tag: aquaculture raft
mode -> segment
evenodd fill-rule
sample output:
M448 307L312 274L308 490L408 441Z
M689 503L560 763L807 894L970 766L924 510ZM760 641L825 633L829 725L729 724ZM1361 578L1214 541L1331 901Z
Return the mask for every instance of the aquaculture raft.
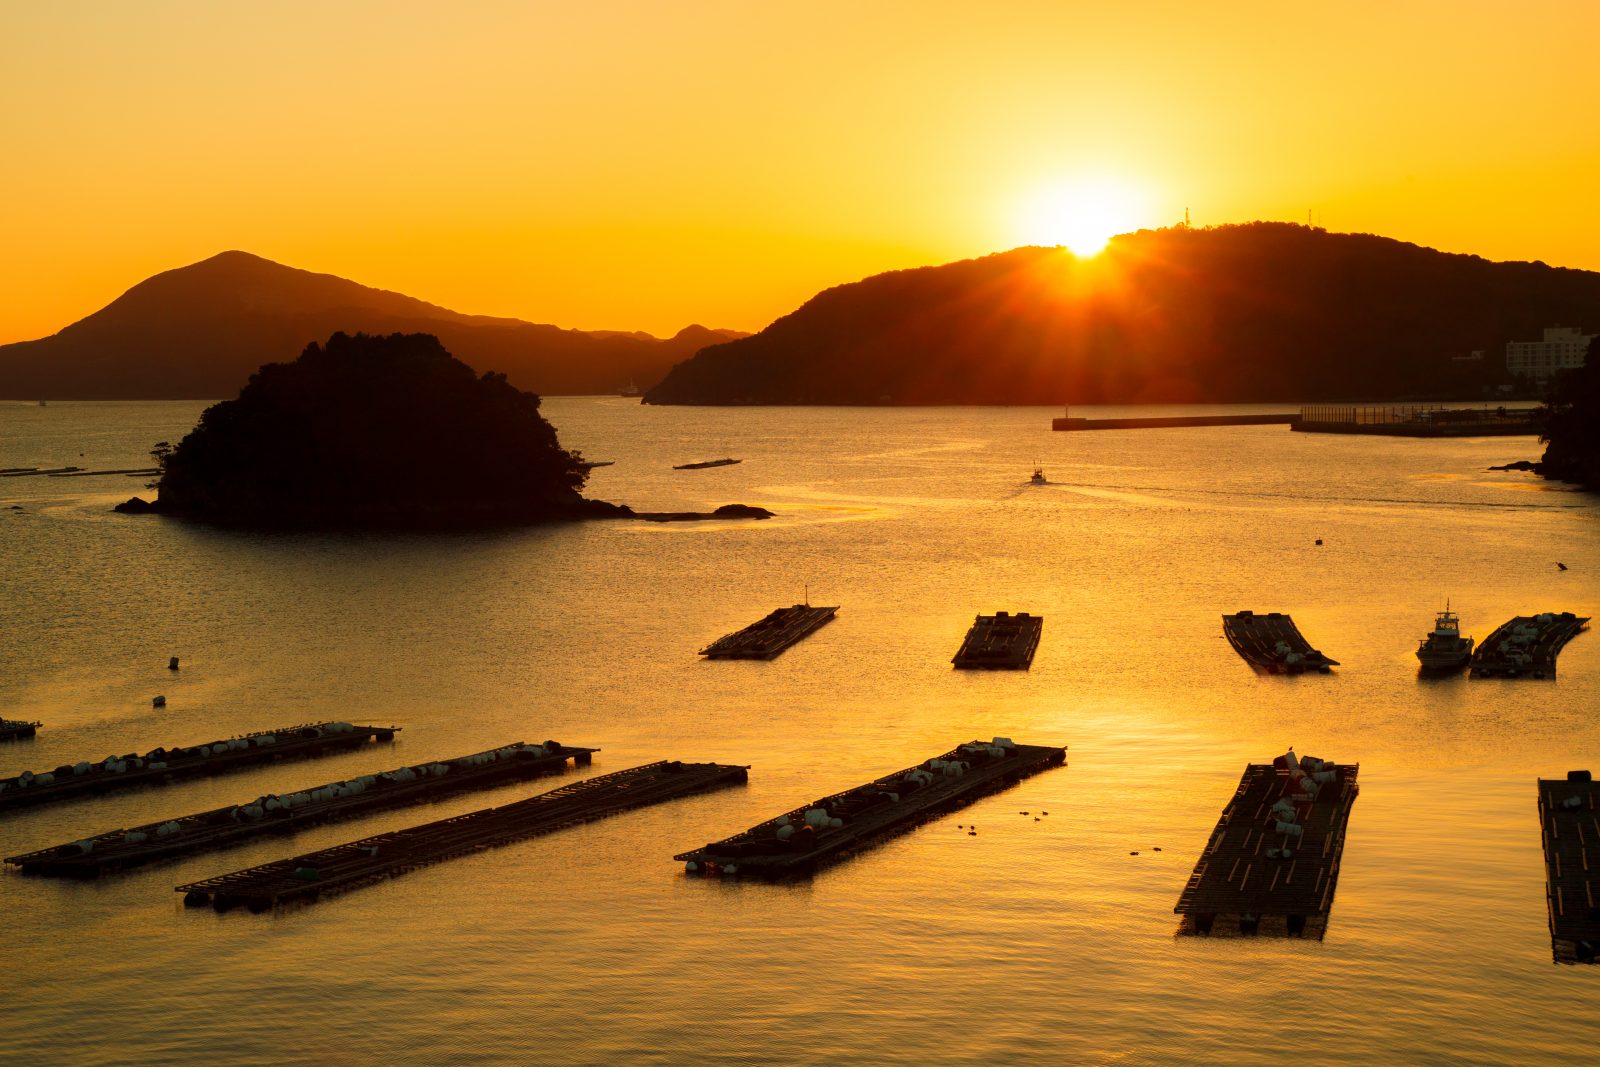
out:
M1300 632L1289 615L1276 612L1259 614L1249 611L1242 611L1235 614L1222 616L1225 635L1236 651L1251 665L1268 673L1298 674L1310 670L1326 673L1339 663L1313 648Z
M0 741L17 740L31 738L36 735L37 728L44 724L37 721L29 721L0 719Z
M178 778L223 773L281 759L319 756L360 746L371 741L390 741L399 727L359 726L337 722L324 722L258 732L195 746L154 749L142 755L111 756L98 763L63 764L51 772L35 773L28 770L15 777L0 779L0 811L32 804L40 804L140 785L163 784Z
M811 606L807 604L798 604L791 607L776 609L764 618L736 632L724 636L700 651L700 655L713 659L772 659L835 617L838 606Z
M1335 765L1308 758L1296 764L1292 753L1271 764L1249 764L1173 910L1182 916L1179 934L1260 934L1322 938L1333 899L1350 810L1358 794L1358 764Z
M1546 873L1547 912L1554 960L1559 963L1595 963L1600 952L1600 806L1596 786L1588 771L1573 771L1565 779L1538 780L1538 806Z
M376 836L176 887L190 907L210 904L221 911L243 904L256 911L292 901L313 901L325 894L351 889L422 866L676 798L746 781L748 767L723 764L693 764L663 761L577 782L509 805L487 809Z
M738 464L742 460L731 458L724 458L715 460L696 462L674 466L673 470L696 470Z
M1470 662L1470 674L1475 677L1507 676L1512 677L1553 678L1556 672L1556 658L1563 646L1579 633L1590 620L1567 611L1559 614L1549 612L1533 616L1518 616L1501 625L1477 648Z
M1033 774L1064 763L1066 747L1016 745L1003 737L990 742L973 741L940 757L813 802L726 839L676 856L690 873L774 879L808 875L821 866L944 813L956 810Z
M159 860L211 850L268 835L288 833L302 827L433 800L456 793L489 788L511 781L563 771L569 763L588 764L597 749L567 747L554 742L534 746L522 742L441 762L424 763L290 793L265 795L242 804L108 832L5 859L27 873L91 877L110 869L128 868Z
M952 662L957 669L1026 669L1030 667L1042 634L1042 617L1025 612L1014 614L1000 612L992 616L977 616Z

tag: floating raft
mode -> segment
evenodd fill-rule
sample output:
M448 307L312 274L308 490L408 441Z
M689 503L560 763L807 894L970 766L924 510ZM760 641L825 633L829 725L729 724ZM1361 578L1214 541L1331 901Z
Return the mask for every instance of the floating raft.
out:
M1298 674L1310 670L1326 673L1339 663L1310 646L1289 615L1276 612L1261 614L1242 610L1236 614L1222 616L1225 635L1236 651L1251 665L1272 674Z
M71 478L113 475L140 476L155 475L161 473L159 468L125 468L123 469L101 470L77 470L47 475L52 478Z
M398 727L356 726L348 723L324 722L253 733L196 746L154 749L141 756L135 753L109 757L98 763L63 764L53 771L36 774L28 770L15 777L0 779L0 811L148 784L164 784L178 778L223 773L286 758L314 757L361 746L371 741L391 741Z
M673 470L687 470L702 469L737 464L743 461L732 458L723 458L714 460L697 462L674 466Z
M1233 800L1227 805L1174 910L1182 916L1179 934L1258 934L1323 938L1333 898L1350 810L1358 793L1358 765L1332 765L1309 759L1300 762L1300 768L1321 765L1312 775L1331 774L1311 801L1297 784L1306 775L1285 765L1282 757L1276 764L1248 764ZM1290 824L1300 827L1299 834L1285 828ZM1284 819L1289 807L1293 808L1293 819Z
M1007 738L996 738L993 743L975 741L961 746L940 757L803 806L726 839L676 856L690 873L775 879L809 875L821 866L937 816L958 809L1033 774L1063 764L1066 747L1013 745Z
M0 741L27 739L34 737L38 728L43 724L37 721L29 721L0 719Z
M1014 615L999 611L995 616L977 616L952 662L957 669L1011 669L1024 670L1030 667L1042 634L1043 617L1023 612Z
M313 901L325 894L356 888L411 869L673 799L747 781L748 767L723 764L691 764L663 761L574 783L503 807L491 808L384 834L176 887L190 907L210 904L220 912L242 904L255 912L293 901Z
M1518 616L1501 625L1476 649L1470 662L1470 674L1476 677L1505 676L1510 677L1554 678L1556 671L1556 660L1561 648L1584 628L1591 619L1566 612L1558 614L1549 612L1533 616Z
M433 800L456 793L489 788L511 781L563 771L569 762L588 764L595 749L566 747L554 742L535 745L520 743L449 760L415 765L282 795L266 795L240 804L92 836L85 839L6 858L5 862L21 868L25 873L93 877L107 870L129 868L151 862L220 848L267 835L293 832L302 827Z
M1538 804L1546 872L1547 913L1554 961L1560 963L1595 963L1600 952L1600 810L1597 806L1597 789L1588 771L1570 771L1566 779L1540 779Z
M65 466L57 468L24 468L10 469L0 474L0 477L11 478L38 476L47 476L79 471L83 469L76 466Z
M791 607L776 609L763 619L736 632L724 636L700 651L700 655L713 659L772 659L835 617L838 606L814 606L798 604Z

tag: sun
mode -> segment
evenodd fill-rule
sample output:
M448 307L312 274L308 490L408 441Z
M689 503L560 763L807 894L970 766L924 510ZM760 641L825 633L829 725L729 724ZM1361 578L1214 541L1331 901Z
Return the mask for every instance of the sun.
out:
M1140 228L1147 213L1144 195L1133 183L1111 178L1094 178L1050 187L1035 194L1024 207L1022 223L1027 239L1033 243L1064 246L1079 257L1089 257L1101 252L1113 236Z

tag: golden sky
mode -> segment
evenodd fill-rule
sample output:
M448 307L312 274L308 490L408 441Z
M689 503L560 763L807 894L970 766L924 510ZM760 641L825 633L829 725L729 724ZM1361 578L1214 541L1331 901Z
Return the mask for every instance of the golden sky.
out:
M0 343L46 335L103 305L143 277L235 248L470 311L589 329L644 329L664 336L689 323L757 330L823 288L881 271L1066 240L1071 215L1109 211L1117 228L1193 223L1313 219L1332 230L1378 233L1450 251L1600 270L1600 4L1592 0L1404 0L1311 3L816 1L305 2L0 0Z

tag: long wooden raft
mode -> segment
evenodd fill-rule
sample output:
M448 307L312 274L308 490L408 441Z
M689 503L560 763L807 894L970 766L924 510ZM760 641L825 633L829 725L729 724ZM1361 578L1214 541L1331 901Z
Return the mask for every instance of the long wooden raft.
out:
M762 619L738 631L725 635L698 653L710 659L772 659L834 618L839 607L799 604L775 610Z
M359 726L341 722L321 722L258 732L193 746L154 749L141 755L135 753L108 757L97 763L62 764L53 771L36 774L29 772L0 780L0 811L21 806L41 804L142 785L163 785L180 778L224 773L287 758L315 757L359 747L371 741L390 741L399 727Z
M1538 780L1538 806L1546 872L1547 910L1553 957L1557 963L1595 963L1600 955L1600 790L1587 771L1569 772L1568 779Z
M1293 785L1290 770L1270 764L1249 764L1173 910L1182 916L1180 934L1258 934L1323 938L1334 895L1350 810L1357 796L1359 765L1345 764L1334 767L1334 780L1323 785L1315 800L1306 800ZM1279 831L1284 821L1271 812L1281 800L1293 805L1300 835Z
M1515 617L1498 627L1475 651L1470 662L1470 675L1476 677L1525 677L1538 679L1555 677L1557 656L1563 647L1585 627L1590 619L1565 612Z
M1030 668L1042 635L1042 617L1025 612L1014 614L1002 611L993 616L977 616L952 660L957 669L1001 669L1026 670Z
M0 741L28 739L35 736L38 728L43 724L37 721L19 720L9 720L0 718Z
M944 813L956 810L1033 774L1063 764L1066 747L1014 745L1006 738L996 738L993 743L976 741L960 746L944 755L843 792L820 799L726 839L676 856L691 874L758 877L772 879L809 875L817 868Z
M109 832L6 858L5 862L33 874L92 877L104 872L231 846L265 836L291 833L303 827L439 799L449 795L483 789L544 774L560 773L569 763L588 764L597 749L568 747L551 741L537 746L521 742L449 760L417 764L297 791L263 796L239 804Z
M242 904L257 912L287 902L307 902L335 892L348 890L454 857L548 833L629 810L747 781L748 767L725 764L696 764L662 761L569 784L525 800L383 834L175 887L190 907L210 904L220 912Z
M1243 611L1222 617L1225 635L1238 654L1254 667L1269 673L1299 674L1309 670L1327 673L1339 663L1313 648L1301 633L1289 615L1276 612L1258 614L1251 611Z

